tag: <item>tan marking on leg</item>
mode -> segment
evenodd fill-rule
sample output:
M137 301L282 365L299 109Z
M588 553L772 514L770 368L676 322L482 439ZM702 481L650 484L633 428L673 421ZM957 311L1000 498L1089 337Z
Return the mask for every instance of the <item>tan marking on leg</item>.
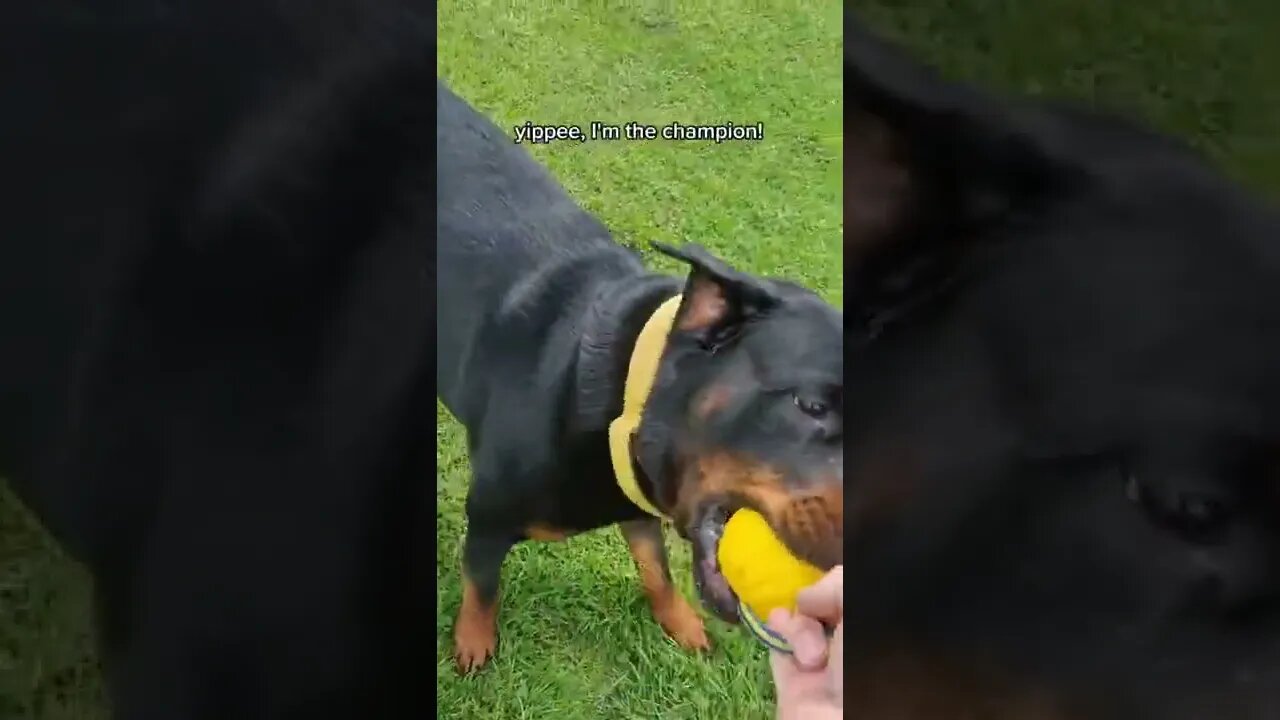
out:
M465 673L477 670L484 666L493 655L496 649L497 638L496 625L496 602L486 605L471 579L464 577L463 595L462 602L455 624L455 654L458 670Z
M693 650L710 650L710 642L706 634L703 622L689 602L674 587L666 570L665 548L657 546L650 536L625 536L639 573L642 586L654 615L666 633L682 647Z
M525 531L526 537L531 540L547 542L554 542L566 540L572 533L568 531L539 523L534 523L527 527Z

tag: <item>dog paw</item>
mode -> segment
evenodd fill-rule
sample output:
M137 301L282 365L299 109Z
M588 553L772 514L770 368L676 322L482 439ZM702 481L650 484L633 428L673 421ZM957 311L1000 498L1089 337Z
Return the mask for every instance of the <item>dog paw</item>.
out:
M694 651L707 651L712 648L702 619L693 608L683 597L676 596L660 612L655 613L660 624L668 636L684 649Z
M477 671L484 667L493 656L496 649L496 634L492 632L485 632L469 631L465 628L461 628L455 637L455 659L457 667L459 673L465 674Z
M455 631L455 659L459 673L470 673L481 669L494 655L497 643L497 635L496 618L492 608L481 609L475 605L465 603L458 616Z

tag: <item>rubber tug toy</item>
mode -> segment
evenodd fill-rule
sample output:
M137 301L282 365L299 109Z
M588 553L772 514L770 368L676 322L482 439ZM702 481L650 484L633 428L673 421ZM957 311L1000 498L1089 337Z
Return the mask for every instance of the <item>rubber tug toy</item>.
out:
M798 593L804 588L816 583L824 574L820 569L795 557L775 534L764 517L754 510L742 509L735 512L726 523L717 550L720 571L737 597L742 624L758 639L771 649L790 654L791 648L784 638L766 625L769 613L776 608L784 608L794 613Z

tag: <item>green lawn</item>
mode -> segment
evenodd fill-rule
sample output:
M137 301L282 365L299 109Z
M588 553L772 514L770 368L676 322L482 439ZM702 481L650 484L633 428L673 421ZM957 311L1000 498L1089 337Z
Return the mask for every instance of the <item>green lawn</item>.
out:
M601 3L576 3L574 7L512 1L452 3L440 13L438 70L456 91L513 135L512 126L525 123L588 126L592 123L764 124L761 142L631 141L560 142L532 148L583 206L603 219L620 242L647 252L647 241L698 242L747 269L798 278L837 304L841 299L841 13L839 4L819 1L762 3L747 12L729 2L647 3L606 10ZM441 409L438 413L438 590L437 679L441 716L453 718L768 719L774 711L765 650L737 630L707 618L715 650L705 658L688 654L667 639L649 612L625 544L614 527L588 533L564 543L528 543L515 550L504 565L499 654L482 673L459 678L452 661L452 627L460 599L459 557L469 472L462 429ZM677 538L668 542L678 585L692 597L687 548ZM677 264L649 256L655 266L676 272Z
M597 4L452 2L441 14L440 70L459 92L506 127L518 123L763 122L767 133L762 143L600 142L535 148L573 195L605 221L623 242L698 240L750 269L799 277L838 304L842 299L838 264L840 119L839 8L835 2L634 2L606 11ZM1160 0L1081 3L1076 0L920 0L914 3L868 0L857 4L867 17L955 75L1014 91L1085 98L1128 111L1189 138L1242 179L1280 194L1280 85L1268 72L1280 65L1280 45L1271 38L1277 14L1268 0ZM749 718L770 716L764 660L756 648L713 620L709 625L718 649L707 659L690 658L666 642L644 606L624 544L609 530L562 543L519 548L505 566L501 649L491 669L474 678L457 679L449 660L452 618L458 602L457 552L466 467L457 427L441 412L439 431L439 637L436 650L443 716L461 718ZM102 718L100 690L87 640L87 583L0 487L0 720L70 720ZM678 580L688 592L687 553L674 546Z
M98 720L104 717L102 693L93 648L89 618L89 582L79 567L65 558L8 491L0 479L0 720Z

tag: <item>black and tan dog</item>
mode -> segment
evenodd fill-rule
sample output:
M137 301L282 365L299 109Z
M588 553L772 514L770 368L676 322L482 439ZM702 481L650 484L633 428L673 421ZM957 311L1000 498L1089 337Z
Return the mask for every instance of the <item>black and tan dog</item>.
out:
M706 605L726 620L737 621L735 599L717 568L714 548L729 512L746 505L762 511L794 550L823 568L840 561L843 469L842 319L839 312L802 287L741 273L696 246L658 248L692 266L687 281L647 272L635 254L614 242L603 225L576 205L541 165L441 83L437 89L438 227L437 383L440 397L467 428L473 478L467 501L469 523L463 556L464 596L455 631L458 664L463 670L481 666L494 650L499 566L515 542L550 539L618 523L637 562L654 614L673 639L690 649L708 646L701 619L672 586L658 516L671 518L679 532L693 542L696 583ZM624 413L624 388L653 381L641 404Z
M434 3L349 1L323 3L121 0L113 3L9 2L0 13L0 347L0 474L93 577L102 663L113 717L123 720L189 720L429 717L434 705L421 649L432 637L434 505L427 481L434 467L432 182ZM46 665L41 674L52 685L65 677Z
M903 720L923 718L1157 718L1167 720L1280 718L1280 221L1275 210L1217 174L1179 143L1080 109L1002 101L942 79L848 21L846 25L846 307L849 324L847 447L851 464L846 519L846 711L850 717Z
M1004 102L937 78L851 24L846 27L846 217L848 373L831 361L839 319L801 290L741 274L691 248L687 282L651 277L502 137L472 146L514 174L474 190L478 199L502 192L490 221L467 202L467 157L446 158L432 178L433 6L400 0L315 2L11 2L0 31L0 473L95 578L103 661L116 717L162 719L417 717L431 712L422 648L435 636L429 568L435 529L430 492L436 229L443 264L504 243L523 272L539 256L541 271L504 279L502 257L467 277L443 273L441 294L486 298L484 307L447 309L440 340L454 344L439 388L475 433L477 481L528 490L537 472L549 481L523 505L484 506L499 495L476 492L477 544L461 659L477 664L493 642L486 594L505 542L619 520L627 526L661 617L692 646L701 641L693 611L670 591L654 527L635 503L672 515L707 562L719 518L737 502L762 505L801 551L826 565L833 518L846 519L848 712L863 718L1129 718L1257 720L1280 717L1280 372L1280 221L1275 210L1212 171L1178 143L1082 110ZM633 504L613 480L607 439L631 363L625 347L675 292L685 296L631 454L639 471ZM573 501L557 505L555 466L595 470ZM833 500L845 432L854 473L845 514ZM487 370L512 375L504 397L467 371L483 348ZM713 566L698 565L706 600L723 611L727 597ZM510 282L505 304L484 293L483 282ZM525 439L505 453L489 442L500 433ZM436 228L430 186L446 185ZM853 384L850 409L832 380Z

